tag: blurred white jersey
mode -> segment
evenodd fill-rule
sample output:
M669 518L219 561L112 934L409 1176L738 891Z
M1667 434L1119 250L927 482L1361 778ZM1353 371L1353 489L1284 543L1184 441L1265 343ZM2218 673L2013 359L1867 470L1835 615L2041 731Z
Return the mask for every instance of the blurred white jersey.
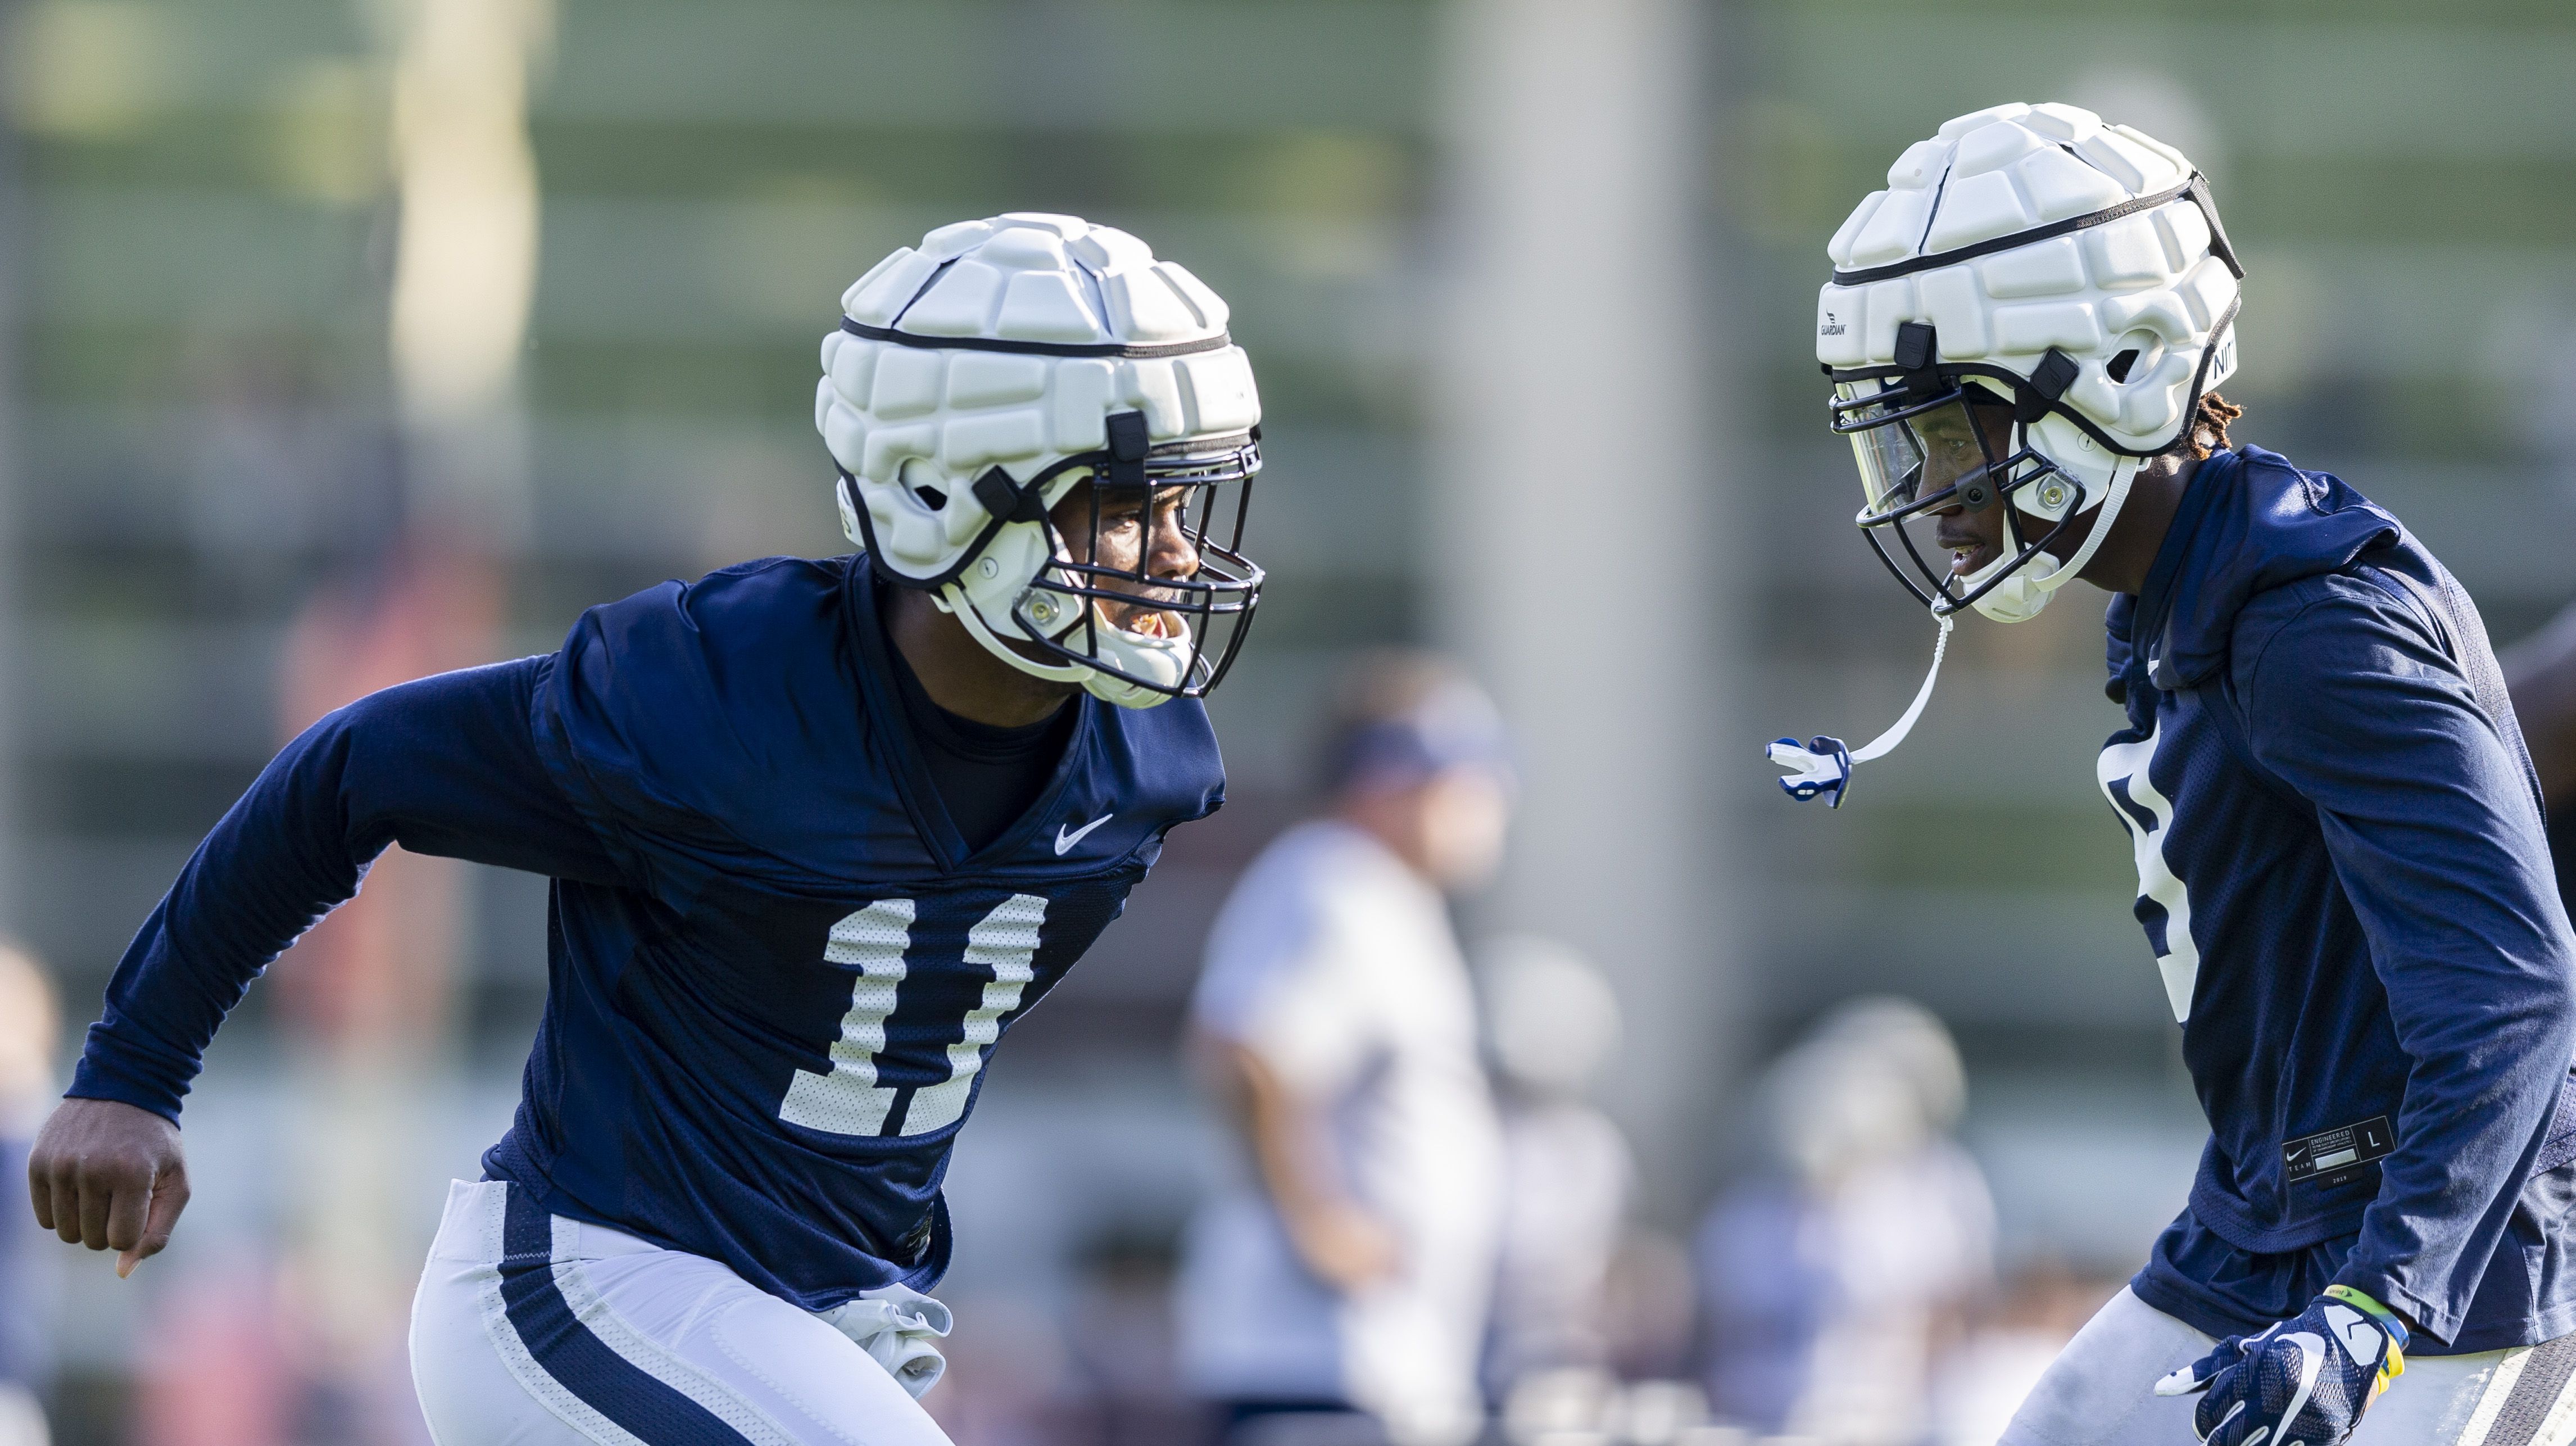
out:
M505 1182L455 1183L414 1304L411 1339L414 1378L432 1437L442 1446L948 1446L949 1439L883 1363L842 1328L750 1285L721 1262L652 1245L620 1232L535 1211L525 1190ZM940 1317L946 1313L924 1297L912 1297Z
M1572 1366L1607 1366L1610 1350L1607 1287L1636 1175L1634 1153L1614 1122L1590 1105L1559 1101L1511 1108L1504 1115L1507 1173L1506 1205L1486 1374L1496 1396L1533 1371Z
M1396 1232L1405 1255L1400 1276L1353 1298L1339 1296L1304 1271L1246 1161L1190 1224L1178 1300L1184 1381L1208 1399L1339 1399L1378 1415L1399 1440L1466 1439L1481 1416L1476 1367L1496 1262L1503 1166L1498 1123L1477 1050L1476 1015L1466 969L1442 896L1364 831L1333 821L1304 823L1272 843L1235 888L1216 924L1192 1012L1201 1030L1250 1049L1290 1088L1322 1109L1342 1178L1357 1200Z
M0 1383L0 1446L49 1446L51 1439L45 1415L34 1394L24 1386L11 1383Z
M1707 1215L1698 1236L1703 1298L1711 1326L1710 1396L1721 1414L1767 1431L1872 1446L1916 1440L1924 1416L1935 1324L1946 1311L1975 1299L1992 1285L1993 1205L1980 1172L1955 1144L1937 1139L1892 1158L1869 1161L1848 1171L1820 1199L1815 1187L1768 1177L1747 1181L1722 1196Z

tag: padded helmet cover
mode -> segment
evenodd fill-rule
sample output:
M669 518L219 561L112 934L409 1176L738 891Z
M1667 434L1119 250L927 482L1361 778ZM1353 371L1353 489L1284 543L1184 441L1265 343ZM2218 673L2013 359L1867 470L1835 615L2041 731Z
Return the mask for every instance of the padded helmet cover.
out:
M1065 463L1109 448L1113 414L1141 413L1148 446L1242 436L1262 415L1248 357L1227 335L1227 304L1179 263L1161 260L1136 236L1066 215L1013 213L941 227L880 261L843 294L844 323L823 339L814 420L839 468L843 529L893 580L932 590L993 652L1026 671L1075 681L1126 705L1158 700L1074 666L1035 664L1006 643L1035 635L1024 613L1032 584L1058 554L1043 517L1093 470ZM1177 642L1101 629L1112 663L1160 682L1184 661ZM1015 489L1040 486L1032 509Z
M1894 364L1900 324L1919 321L1935 328L1940 363L1976 363L2028 380L2053 347L2077 364L2077 373L2048 414L2029 426L2029 444L2079 481L2097 502L2143 458L2171 448L2189 424L2199 396L2234 372L2233 320L2241 276L2203 184L2183 154L2128 126L2107 126L2092 112L2068 105L2012 103L1956 118L1904 152L1888 173L1888 187L1865 198L1827 243L1837 274L1819 293L1816 355L1830 369L1846 371ZM2021 510L2049 516L2032 488L2014 497ZM1988 382L2001 395L2010 382Z
M1251 368L1243 349L1226 342L1227 306L1211 289L1130 234L1073 217L1017 213L942 227L882 260L844 293L843 310L850 321L919 338L961 340L959 350L899 344L836 330L823 341L815 424L869 512L880 565L903 579L926 583L953 573L992 519L973 493L974 478L998 464L1023 485L1061 458L1102 449L1110 412L1141 410L1153 444L1247 430L1261 419ZM1212 343L1209 349L1164 357L1056 355L973 349L972 341L1138 350ZM1045 500L1051 506L1081 478L1060 473ZM853 541L865 544L854 518L845 518ZM944 497L934 509L916 488Z

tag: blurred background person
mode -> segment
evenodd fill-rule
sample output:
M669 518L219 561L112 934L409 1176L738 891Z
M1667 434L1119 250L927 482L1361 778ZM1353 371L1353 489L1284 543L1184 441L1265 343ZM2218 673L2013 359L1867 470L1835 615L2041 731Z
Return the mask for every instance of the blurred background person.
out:
M1609 1283L1635 1183L1635 1156L1620 1127L1586 1097L1586 1089L1619 1047L1622 1023L1616 998L1600 971L1579 953L1551 939L1516 934L1491 941L1480 949L1478 977L1504 1144L1503 1224L1485 1363L1488 1398L1504 1402L1517 1384L1541 1372L1576 1368L1600 1371L1611 1362Z
M1947 1029L1921 1006L1895 999L1863 999L1836 1009L1769 1067L1757 1089L1766 1160L1710 1208L1698 1240L1709 1394L1719 1418L1844 1446L1903 1446L1923 1436L1934 1357L1993 1286L1994 1209L1981 1171L1950 1136L1965 1105L1964 1073Z
M58 1088L55 1059L59 1027L57 1002L48 976L32 957L13 945L0 943L0 1188L16 1191L24 1181L30 1144ZM41 1400L48 1364L42 1311L49 1301L36 1276L48 1264L38 1253L38 1242L45 1239L14 1208L0 1228L0 1446L43 1446L50 1439Z
M1443 895L1487 878L1502 847L1511 794L1500 719L1491 701L1457 669L1428 655L1391 653L1366 659L1348 676L1324 746L1324 809L1275 840L1251 866L1217 917L1191 1013L1191 1050L1243 1149L1232 1178L1200 1210L1186 1233L1177 1297L1184 1382L1218 1408L1231 1441L1368 1438L1360 1414L1396 1443L1463 1443L1481 1427L1476 1364L1495 1265L1503 1164L1496 1112L1479 1063L1473 991Z

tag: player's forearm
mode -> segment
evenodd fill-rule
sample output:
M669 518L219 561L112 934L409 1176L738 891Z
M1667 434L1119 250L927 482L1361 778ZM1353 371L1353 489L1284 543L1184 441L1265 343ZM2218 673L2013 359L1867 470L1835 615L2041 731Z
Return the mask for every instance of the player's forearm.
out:
M2576 1004L2561 990L2497 1001L2494 1013L2444 1032L2439 1048L2425 1048L2422 1039L2396 1126L2400 1148L2381 1162L2381 1190L2363 1218L2360 1237L2335 1277L2398 1310L2433 1339L2448 1341L2455 1331L2506 1234L2514 1210L2552 1127L2571 1050L2576 1050Z
M1325 1159L1314 1116L1252 1051L1230 1041L1210 1044L1223 1090L1233 1107L1234 1121L1264 1189L1284 1218L1301 1219L1342 1201L1342 1192Z
M2516 1205L2552 1129L2571 1059L2576 1059L2576 964L2562 932L2539 926L2556 908L2508 870L2493 870L2483 900L2456 904L2450 929L2386 927L2388 910L2373 899L2362 911L2375 922L2373 957L2385 989L2391 1025L2409 1064L2395 1123L2397 1150L2381 1161L2381 1188L2363 1218L2361 1236L2336 1278L2407 1314L2438 1341L2452 1337L2505 1235Z
M1253 1050L1232 1041L1201 1037L1197 1047L1226 1103L1261 1185L1291 1243L1310 1268L1329 1283L1347 1287L1365 1283L1391 1266L1392 1243L1377 1218L1348 1193L1325 1139L1325 1126L1317 1110L1282 1081Z
M595 883L617 883L618 873L596 837L564 797L538 756L530 713L551 659L532 658L435 676L380 691L324 718L283 750L204 842L128 950L109 988L105 1018L93 1030L71 1093L132 1103L174 1118L205 1046L254 977L318 918L354 894L366 866L389 845Z

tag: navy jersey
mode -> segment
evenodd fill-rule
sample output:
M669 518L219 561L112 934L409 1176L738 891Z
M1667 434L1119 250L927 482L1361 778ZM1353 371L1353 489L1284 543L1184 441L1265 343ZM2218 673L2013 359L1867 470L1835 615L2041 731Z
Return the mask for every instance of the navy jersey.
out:
M2200 466L2140 594L2115 598L2108 619L2112 692L2129 716L2101 753L2100 785L2131 837L2140 880L2137 908L2182 1032L2183 1053L2213 1131L2184 1210L2133 1284L2144 1300L2214 1335L2241 1332L2297 1313L2326 1283L2348 1283L2405 1312L2424 1327L2426 1351L2475 1351L2536 1342L2576 1329L2576 1262L2567 1254L2566 1211L2576 1193L2576 1121L2558 1113L2576 1042L2576 943L2554 885L2537 785L2476 610L2442 565L2389 515L2341 482L2250 446Z
M347 896L385 843L551 874L549 995L514 1127L484 1158L487 1175L527 1186L551 1210L724 1262L757 1287L816 1310L888 1283L934 1285L949 1256L940 1181L996 1040L1092 943L1157 857L1165 831L1219 806L1222 766L1202 706L1191 700L1127 712L1083 696L1062 760L1033 807L991 844L971 853L948 818L907 728L864 559L765 559L587 612L560 653L395 687L327 717L282 754L204 844L122 961L71 1093L126 1100L174 1117L203 1045L251 977L317 915Z

